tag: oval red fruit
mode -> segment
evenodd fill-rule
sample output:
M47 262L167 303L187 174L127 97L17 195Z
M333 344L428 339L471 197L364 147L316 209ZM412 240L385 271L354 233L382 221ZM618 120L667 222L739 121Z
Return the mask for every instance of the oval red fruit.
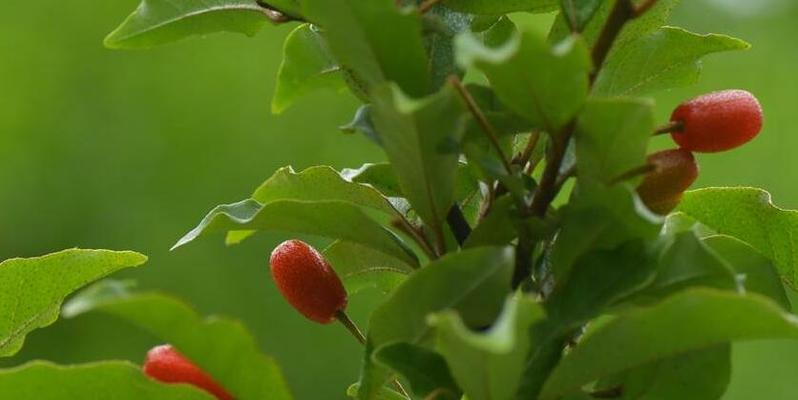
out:
M170 345L162 345L152 348L148 353L143 366L143 370L145 374L161 382L168 383L185 383L193 385L206 391L212 394L219 400L233 400L233 397L229 394L217 383L212 378L186 358Z
M347 294L338 276L321 254L309 245L299 240L288 240L276 247L270 256L271 272L272 276L279 290L289 303L303 315L309 319L324 324L334 322L337 312L344 310L347 304Z
M653 171L647 174L642 183L638 186L637 191L641 199L651 211L660 214L667 214L677 206L683 194L694 182L698 176L698 166L692 153L683 149L674 149L657 152L648 157L648 163L654 167Z
M683 103L674 110L670 121L682 124L681 129L672 133L672 138L681 147L687 150L698 152L718 152L735 148L753 139L761 131L763 120L762 109L757 99L749 92L742 90L727 90L707 94Z

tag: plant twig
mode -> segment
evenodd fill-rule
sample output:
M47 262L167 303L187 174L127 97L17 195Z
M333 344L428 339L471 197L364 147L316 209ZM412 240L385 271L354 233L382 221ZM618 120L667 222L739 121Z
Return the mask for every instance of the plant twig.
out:
M623 394L623 390L622 386L618 386L610 388L594 391L589 393L590 397L601 399L607 399L620 398Z
M655 5L656 5L657 1L658 0L646 0L646 1L642 3L637 6L634 13L636 18L644 14Z
M627 171L614 178L610 181L610 185L615 185L641 175L645 175L655 170L657 165L651 164L646 164L634 168Z
M567 181L569 179L575 176L577 172L576 166L574 165L564 172L559 176L555 185L556 187L556 191L559 192Z
M442 0L426 0L420 4L418 8L418 13L423 15L424 14L441 1Z
M634 6L630 0L618 0L613 7L609 15L606 23L594 46L591 54L594 68L590 78L591 83L594 82L599 72L603 66L604 62L614 43L627 21L634 18L636 15Z
M397 210L398 217L391 221L393 226L397 229L403 232L412 238L418 244L428 257L432 259L436 259L438 255L433 249L432 246L424 233L422 232L411 223Z
M471 233L471 228L462 211L458 205L454 204L450 209L447 215L447 222L451 229L459 245L462 246Z
M684 127L684 121L671 121L664 125L659 127L654 131L654 135L659 135L666 134L683 131Z
M518 165L522 168L526 167L526 166L539 142L541 135L541 131L534 131L530 133L530 136L524 149L513 161L513 163Z
M487 119L477 103L468 91L462 84L458 77L452 75L449 79L450 84L455 88L464 100L469 110L486 135L497 152L502 162L503 166L509 175L513 175L513 170L510 161L504 153L498 140L498 134Z

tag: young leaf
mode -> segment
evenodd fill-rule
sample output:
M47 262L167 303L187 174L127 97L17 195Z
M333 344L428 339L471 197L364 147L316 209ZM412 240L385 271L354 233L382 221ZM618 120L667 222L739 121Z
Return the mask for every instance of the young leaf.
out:
M536 32L525 31L511 37L506 43L496 48L487 47L473 34L459 35L456 41L457 59L459 64L465 68L476 66L487 76L498 96L506 105L534 125L556 134L581 108L587 96L588 88L588 73L591 67L590 58L587 49L582 41L576 38L570 38L552 48Z
M117 28L106 37L105 44L108 48L122 49L146 48L179 40L192 35L201 35L223 31L237 32L252 36L268 21L268 11L257 4L255 0L210 0L202 1L180 0L143 0L137 9ZM294 0L279 0L270 2L277 6L283 6L282 11L290 15L297 15L297 9Z
M500 1L492 0L445 0L444 4L448 7L455 10L476 14L498 15L521 11L537 13L549 12L557 9L558 0L504 0Z
M705 400L720 399L726 391L731 377L731 346L727 344L720 344L711 347L656 361L621 373L617 375L601 381L598 386L601 391L610 391L614 388L620 389L621 396L613 397L619 400L656 399Z
M300 0L306 15L310 21L322 27L329 46L339 63L364 83L369 94L374 87L388 81L394 82L411 96L420 97L429 94L431 88L427 57L422 40L420 20L414 12L407 13L400 11L393 0Z
M283 51L283 59L278 72L275 90L271 106L273 113L278 114L284 111L297 99L318 89L329 88L339 91L347 87L341 76L340 68L332 57L322 36L313 25L303 24L294 29L285 40Z
M192 386L184 384L164 384L146 377L138 366L124 361L108 361L70 366L61 366L42 361L34 361L15 368L0 371L0 394L7 399L67 400L74 399L155 400L214 400L213 396Z
M451 254L437 260L412 275L394 291L393 295L373 312L370 321L359 399L372 399L390 376L389 371L373 363L372 356L377 349L387 344L401 342L416 344L429 332L430 328L427 323L427 316L432 313L453 309L458 311L466 325L471 327L486 326L493 322L510 290L510 283L513 266L513 251L509 248L482 247Z
M770 300L758 295L744 295L712 289L692 289L678 294L650 308L641 308L620 316L604 324L588 335L565 356L546 381L540 396L540 400L551 400L572 392L593 381L658 360L732 341L778 338L798 339L798 321Z
M466 115L464 106L451 87L445 87L439 93L421 100L414 100L407 97L394 85L382 86L374 92L373 118L385 150L397 176L402 192L425 223L437 231L441 230L441 225L454 201L459 152L458 147L464 131Z
M237 203L217 206L193 229L185 235L173 246L173 250L209 233L248 230L267 230L316 235L357 243L397 258L412 266L418 265L418 261L413 254L396 235L381 226L356 206L343 201L299 201L279 200L263 205L252 199Z
M589 178L611 184L617 177L630 170L645 164L647 146L654 128L653 105L650 101L630 99L590 99L579 117L575 139L576 143L577 169L580 178Z
M121 269L139 266L146 262L147 258L143 255L133 252L118 252L106 250L93 250L71 249L39 257L10 259L0 263L0 303L0 357L12 356L22 347L26 335L33 330L50 325L58 318L60 306L64 298L76 290L91 282L102 278Z
M402 261L358 244L344 241L336 241L323 251L324 256L339 276L350 296L368 287L374 287L384 293L389 293L405 280L412 269Z
M593 94L600 96L634 96L696 83L701 69L700 58L712 53L735 50L744 50L750 47L746 42L728 36L712 34L706 35L698 35L679 28L671 27L664 27L649 35L615 48L608 58L594 85Z
M100 291L94 290L77 295L70 303L76 300L82 304L80 312L100 312L119 318L144 330L175 347L189 359L210 375L239 400L265 399L288 400L292 398L279 368L274 360L262 354L255 340L240 322L217 318L204 319L183 302L167 296L155 293L129 294L113 297L92 298L93 294ZM67 316L74 317L81 314Z
M494 325L486 332L474 332L467 328L460 317L455 312L446 312L432 317L431 322L437 333L436 348L443 354L457 382L470 400L509 400L514 398L528 353L532 344L528 333L532 325L544 319L542 307L531 298L520 296L513 296L506 302L504 310Z
M599 8L603 0L561 0L561 9L564 16L570 27L573 32L581 32Z
M433 397L442 400L460 400L462 394L450 372L445 360L438 354L425 348L407 343L401 342L393 344L389 344L378 349L374 356L377 362L396 371L408 380L415 395L425 398Z
M718 233L735 237L749 244L763 255L772 260L785 281L794 287L798 273L798 253L795 239L798 235L798 212L780 209L773 204L769 193L760 189L742 188L709 188L692 191L686 193L678 209Z

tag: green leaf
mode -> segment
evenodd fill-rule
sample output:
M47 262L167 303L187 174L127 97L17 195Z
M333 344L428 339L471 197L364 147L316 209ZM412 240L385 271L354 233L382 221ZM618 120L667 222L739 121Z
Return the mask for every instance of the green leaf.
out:
M78 399L151 400L214 400L213 396L190 385L184 384L162 384L145 376L139 367L131 363L123 361L109 361L70 366L61 366L42 361L33 361L22 366L10 369L0 370L0 393L7 399L67 400Z
M341 175L346 179L353 182L370 185L386 196L393 197L403 197L398 178L391 164L387 163L371 163L365 164L357 169L345 169L341 171Z
M581 32L594 15L602 3L602 0L561 0L561 10L572 31Z
M711 347L656 361L621 373L615 376L602 381L599 385L604 388L621 388L622 395L614 398L622 400L659 399L701 400L720 399L726 391L731 376L731 348L729 344L719 344Z
M678 209L718 233L735 237L749 244L755 249L774 262L776 267L787 283L795 287L798 262L798 211L781 210L772 203L770 194L764 190L752 188L706 188L686 193Z
M551 400L572 392L593 381L658 360L732 341L778 338L798 339L798 320L771 301L758 295L744 295L712 289L693 289L678 294L650 308L641 308L620 316L604 324L589 334L565 356L549 377L540 396L540 400Z
M20 258L3 261L0 265L0 311L0 357L10 356L19 351L22 346L26 335L33 330L50 325L58 318L60 306L64 298L76 290L91 282L102 278L123 268L139 266L146 262L147 258L140 253L121 251L71 249L35 258Z
M371 118L371 111L372 107L371 104L364 104L358 108L351 122L338 128L344 132L352 134L357 133L363 134L365 136L377 145L382 146L381 140L378 134Z
M361 382L360 399L373 399L379 389L388 380L389 372L373 363L372 354L380 347L390 343L403 342L416 344L425 337L430 330L427 320L429 314L451 309L457 310L468 327L489 326L498 314L510 290L510 283L513 267L513 251L509 248L497 248L483 247L450 254L417 271L395 290L392 296L374 311L370 320L366 352Z
M373 398L373 400L407 400L407 398L399 393L392 390L386 387L383 387L377 392ZM359 382L351 385L347 390L347 395L352 398L358 398L358 394L360 386Z
M403 261L354 243L342 241L336 241L323 251L325 257L341 279L347 291L350 296L368 287L374 287L384 293L389 293L405 280L412 270Z
M634 96L696 83L701 69L700 59L709 54L718 52L747 49L751 46L744 41L727 36L714 34L698 35L679 28L671 27L664 27L649 35L614 49L608 58L594 85L593 94L601 96Z
M407 343L400 342L381 347L374 355L375 360L381 364L396 371L410 382L413 394L425 398L433 397L442 400L460 400L462 394L450 372L445 360L438 354L425 348Z
M173 246L173 250L207 234L218 232L249 230L266 230L315 235L357 243L400 259L413 267L419 263L410 250L406 248L398 237L372 219L359 208L351 203L339 201L297 201L279 200L263 205L252 199L237 203L217 206L193 229L184 236Z
M468 248L484 246L498 246L507 245L519 235L516 226L519 222L520 215L515 207L515 204L512 198L507 195L498 199L492 206L491 211L473 230L466 241L464 247Z
M371 94L371 89L387 81L395 82L403 91L411 96L420 97L430 93L431 79L427 68L428 61L422 39L421 23L415 11L401 12L393 0L300 0L305 14L311 22L322 27L329 46L341 66L349 70L365 85L367 93Z
M437 332L436 348L443 354L457 382L471 400L509 400L514 398L531 344L528 332L531 326L544 318L542 307L532 298L520 296L512 296L506 303L502 313L494 325L487 332L474 332L467 328L460 317L455 312L445 312L430 319Z
M577 161L577 170L579 177L611 183L622 174L645 164L647 147L654 128L653 103L647 100L627 99L590 99L579 117L575 136Z
M581 108L587 96L588 88L588 73L591 67L588 51L583 42L576 38L571 38L551 48L537 32L525 31L512 37L500 47L492 48L487 47L473 34L460 35L456 40L457 58L459 64L465 68L476 66L487 76L498 96L506 105L534 125L556 134Z
M432 88L436 90L443 86L451 76L463 77L464 71L459 68L455 62L454 45L454 40L457 34L470 31L474 15L460 12L446 7L433 7L422 16L423 28L423 40L429 59L429 68L432 81Z
M705 238L703 242L722 259L726 261L742 279L745 290L751 292L760 294L769 297L778 303L786 310L792 310L791 303L785 291L784 286L773 263L749 245L733 237L721 235L715 235Z
M105 44L108 48L121 49L146 48L179 40L192 35L202 35L224 31L241 33L251 36L258 32L265 22L269 21L267 10L259 6L255 0L208 0L204 1L178 0L142 0L137 9L117 28L106 37ZM293 16L297 10L293 0L278 0L269 2L275 5L285 5L283 11Z
M292 398L279 368L274 360L262 354L257 343L240 322L215 317L204 319L183 302L167 296L155 293L130 294L113 297L106 296L92 297L97 293L103 291L93 290L77 295L71 302L81 302L80 312L101 312L121 319L176 347L180 352L219 382L223 387L240 400L270 399L275 400ZM73 317L81 314L67 315Z
M454 200L459 155L458 146L464 132L466 117L465 107L449 85L435 95L419 100L413 100L405 96L396 86L382 86L375 92L372 117L381 139L385 151L397 176L402 192L418 215L433 229L439 230Z
M283 51L283 59L278 72L275 90L271 106L273 113L278 114L284 111L297 99L319 89L328 88L335 90L341 90L346 88L346 82L341 78L340 68L332 57L322 36L315 27L309 24L302 24L293 30L285 40Z
M444 4L448 7L455 10L476 14L480 14L497 15L521 11L539 13L552 11L557 8L558 0L504 0L500 1L494 0L445 0Z

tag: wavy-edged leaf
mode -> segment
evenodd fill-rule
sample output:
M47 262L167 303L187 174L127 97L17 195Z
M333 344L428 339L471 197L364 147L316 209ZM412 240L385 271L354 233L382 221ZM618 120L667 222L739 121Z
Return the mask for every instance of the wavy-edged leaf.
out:
M508 107L528 120L531 124L556 134L580 109L587 96L588 90L588 74L591 68L591 63L587 48L580 39L573 37L552 48L536 31L525 31L513 36L499 47L487 47L474 34L464 34L457 37L456 44L458 63L465 68L476 66L487 76L498 96Z
M761 189L741 187L737 188L708 188L687 192L677 209L718 233L735 237L747 243L774 262L776 267L787 283L795 287L798 270L798 211L793 211L781 209L774 205L769 193Z
M395 85L386 85L375 91L375 100L372 111L372 118L380 136L383 147L392 165L405 198L409 201L418 215L433 229L439 229L454 201L459 153L458 146L465 130L466 111L461 99L456 95L451 87L447 86L435 95L419 100L410 99Z
M395 82L409 95L419 97L430 93L431 81L428 69L428 61L422 40L422 29L420 20L414 11L405 12L399 9L393 0L300 0L305 14L311 22L322 27L331 51L342 66L350 71L365 87L367 94L373 88L387 81Z
M649 35L616 48L607 59L594 85L593 94L600 96L634 96L691 84L698 81L701 68L700 59L708 54L727 51L748 49L750 45L742 40L724 35L712 34L700 35L675 27L664 27Z
M274 400L288 400L292 398L281 371L273 359L262 354L256 341L240 322L219 318L203 318L187 305L179 300L157 293L125 294L115 297L109 296L91 297L100 290L91 290L78 295L71 302L81 302L80 312L100 312L119 318L144 330L172 345L210 375L239 400L269 399ZM75 318L80 313L68 315Z
M146 377L138 366L125 361L108 361L68 366L63 366L41 361L34 361L15 368L0 370L0 397L5 399L32 400L110 399L119 400L214 400L213 396L195 387L185 384L164 384Z
M526 12L541 13L556 10L558 4L558 0L504 0L500 1L494 0L445 0L444 3L449 8L460 11L477 14L498 15L514 12L524 11Z
M385 254L354 243L343 241L336 241L324 250L323 254L340 278L350 296L366 288L373 287L384 293L389 293L405 280L412 270L405 262Z
M117 28L106 37L105 44L108 48L124 49L146 48L179 40L192 35L202 35L224 31L241 33L252 36L269 20L267 10L257 4L256 0L207 0L203 1L185 0L142 0L137 9ZM283 11L289 14L298 15L294 0L277 0L269 2L283 6Z
M634 310L605 323L590 333L564 357L546 381L540 396L540 400L552 400L577 390L582 386L596 380L642 365L688 352L733 341L779 338L798 339L798 318L785 312L775 303L760 295L744 295L712 289L692 289L675 295L652 307Z
M10 356L16 353L22 346L26 335L33 330L50 325L58 318L60 306L65 297L85 285L124 268L139 266L146 262L147 257L139 253L123 251L71 249L39 257L10 259L0 263L0 311L0 357Z
M299 98L317 90L327 88L335 90L341 90L346 88L346 84L341 75L341 70L331 55L321 34L312 24L302 24L293 30L285 40L283 48L283 59L278 72L275 89L271 105L272 113L280 114Z
M302 201L280 200L263 205L251 199L237 203L217 206L193 229L179 240L172 249L180 247L201 236L216 232L266 230L315 235L357 243L402 260L409 265L417 266L418 262L412 253L395 234L378 224L358 207L349 202L337 201Z
M372 354L381 346L398 342L417 343L431 330L426 320L429 314L451 309L458 311L468 327L488 326L501 310L502 304L509 293L514 257L511 248L482 247L453 253L435 261L412 275L396 289L391 297L373 312L370 321L359 399L373 400L390 375L389 371L372 362Z
M532 345L528 332L533 324L541 321L544 317L543 308L533 299L522 296L514 296L506 302L503 312L492 327L487 332L475 332L467 328L459 316L453 312L446 312L430 318L431 323L436 329L436 348L445 358L454 377L470 400L509 400L514 398L529 350Z

